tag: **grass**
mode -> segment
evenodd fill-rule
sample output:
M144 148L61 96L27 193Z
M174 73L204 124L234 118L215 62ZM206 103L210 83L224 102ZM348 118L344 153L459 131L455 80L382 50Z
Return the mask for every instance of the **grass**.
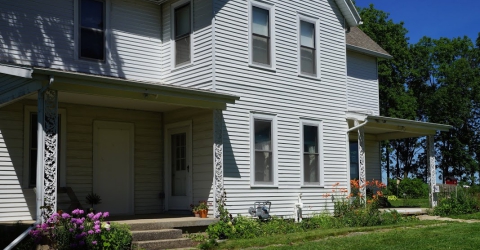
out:
M428 198L422 198L418 199L400 199L393 201L389 201L394 208L407 207L413 207L428 208L430 207Z
M475 220L480 220L480 212L476 212L478 213L469 214L455 215L448 216L448 217L456 219Z
M398 228L388 231L382 231L365 234L354 235L349 237L343 237L329 238L319 241L310 241L288 246L272 246L265 249L292 249L293 246L296 249L350 249L353 247L356 249L438 249L477 249L480 244L480 235L477 233L480 228L480 223L473 223L469 224L463 223L447 223L435 226L414 228Z
M370 232L378 230L383 230L419 226L425 226L442 223L446 223L447 222L429 221L416 221L414 222L405 223L394 225L384 226L366 227L331 229L325 229L303 232L287 234L256 238L253 239L229 240L218 245L217 249L240 249L256 247L265 247L273 245L283 245L291 247L292 244L301 244L312 241L325 239L329 237L346 235L350 233L361 232ZM318 244L317 246L311 249L318 249ZM350 247L356 245L352 243Z

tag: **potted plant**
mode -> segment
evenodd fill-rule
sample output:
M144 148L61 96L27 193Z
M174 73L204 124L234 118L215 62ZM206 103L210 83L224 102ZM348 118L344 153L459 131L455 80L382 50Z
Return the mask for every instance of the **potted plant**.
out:
M199 210L198 211L198 206L194 206L193 204L190 204L191 209L194 214L195 217L200 217Z
M91 206L90 210L93 212L95 212L94 205L101 204L101 199L99 195L95 193L92 192L86 196L86 200L87 204L90 204Z
M201 218L207 218L208 212L208 208L209 208L206 201L200 201L198 206L197 207L198 210Z

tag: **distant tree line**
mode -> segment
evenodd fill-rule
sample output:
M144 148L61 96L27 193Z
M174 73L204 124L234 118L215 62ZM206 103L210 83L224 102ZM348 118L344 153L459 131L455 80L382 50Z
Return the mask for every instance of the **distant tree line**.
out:
M424 37L414 44L409 44L408 31L404 26L403 22L396 23L390 18L388 13L376 9L371 5L367 8L358 8L364 24L359 27L383 48L392 55L394 59L378 61L378 69L380 100L380 109L381 115L385 116L452 125L453 129L448 132L437 133L435 137L435 144L437 167L440 171L440 176L444 181L447 176L454 176L470 184L478 183L480 154L480 34L475 42L466 36L451 39L447 38L433 39L428 37ZM410 138L406 139L386 141L382 143L382 165L386 171L389 179L397 177L418 177L427 181L428 175L428 170L426 162L426 138Z

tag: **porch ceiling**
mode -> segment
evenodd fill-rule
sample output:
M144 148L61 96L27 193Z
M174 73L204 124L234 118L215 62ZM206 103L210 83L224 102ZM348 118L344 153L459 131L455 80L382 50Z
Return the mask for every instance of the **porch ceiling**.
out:
M348 123L350 129L354 128L354 120L357 119L362 123L367 122L364 126L364 133L370 137L378 141L418 137L436 134L437 131L448 131L452 126L448 125L424 122L396 118L368 115L364 115L363 119L359 119L359 116L347 116ZM356 130L351 131L356 133Z
M234 103L239 97L212 91L189 88L170 85L157 82L151 82L131 80L73 72L41 68L34 68L33 78L42 81L44 85L47 84L50 77L54 78L53 84L49 88L57 90L61 93L59 97L61 102L66 102L83 104L107 106L123 108L137 109L157 111L165 111L175 109L179 107L192 107L212 109L225 109L227 103Z

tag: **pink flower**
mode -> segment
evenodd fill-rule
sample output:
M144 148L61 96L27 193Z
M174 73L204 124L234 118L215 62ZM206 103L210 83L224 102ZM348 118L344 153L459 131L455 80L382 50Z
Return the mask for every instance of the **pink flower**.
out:
M97 245L97 241L92 241L92 245Z
M94 234L94 231L93 230L89 230L88 233L90 235Z
M103 218L105 218L109 217L109 212L104 212L103 214Z

